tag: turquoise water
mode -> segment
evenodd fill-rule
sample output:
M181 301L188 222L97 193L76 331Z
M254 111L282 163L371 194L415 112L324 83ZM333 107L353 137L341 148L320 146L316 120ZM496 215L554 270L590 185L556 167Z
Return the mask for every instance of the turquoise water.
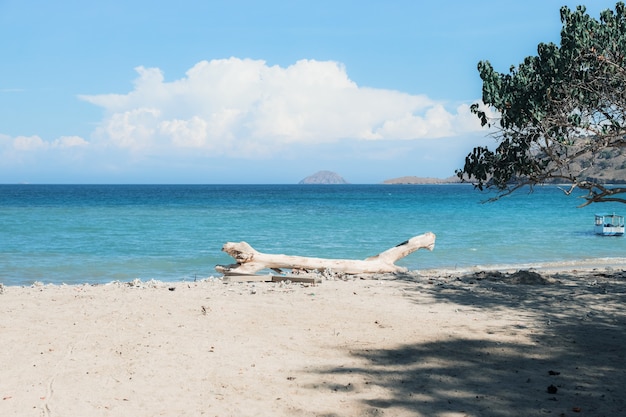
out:
M376 254L413 236L432 230L437 236L435 251L420 250L397 263L412 269L447 269L496 266L576 265L589 259L600 266L625 259L626 238L608 238L593 235L593 215L597 212L626 213L626 207L617 203L578 208L582 201L572 196L565 196L557 187L539 187L532 193L520 192L494 203L480 204L488 197L467 185L343 185L339 186L287 185L0 185L0 283L7 285L25 285L38 281L46 283L103 283L117 280L152 279L171 281L199 279L217 275L214 265L231 263L233 259L219 250L225 242L245 240L259 251L318 257L361 259Z

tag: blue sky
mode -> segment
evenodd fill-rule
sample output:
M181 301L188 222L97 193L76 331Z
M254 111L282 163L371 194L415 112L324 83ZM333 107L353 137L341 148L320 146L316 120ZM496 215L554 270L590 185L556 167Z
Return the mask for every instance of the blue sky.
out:
M352 183L375 183L404 175L450 177L475 145L494 143L467 109L482 96L476 63L487 59L501 72L536 52L537 43L559 40L561 6L577 7L581 2L547 0L513 1L326 0L306 1L229 1L39 0L0 0L0 183L294 183L319 170L334 170ZM615 1L588 0L587 11L593 16L615 5Z

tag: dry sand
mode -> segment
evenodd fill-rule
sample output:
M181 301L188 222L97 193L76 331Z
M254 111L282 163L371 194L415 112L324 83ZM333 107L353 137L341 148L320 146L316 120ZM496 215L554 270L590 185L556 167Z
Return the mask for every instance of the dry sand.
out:
M626 416L626 274L616 270L539 274L529 272L512 274L486 273L462 276L436 273L329 280L317 285L258 283L225 283L218 279L187 283L115 283L107 285L0 287L0 416L415 416Z

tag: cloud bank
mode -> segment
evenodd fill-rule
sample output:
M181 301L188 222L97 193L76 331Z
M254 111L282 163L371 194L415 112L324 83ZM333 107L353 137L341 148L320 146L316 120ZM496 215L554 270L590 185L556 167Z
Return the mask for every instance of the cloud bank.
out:
M265 182L296 181L322 168L340 171L353 181L370 183L394 176L421 174L450 176L484 131L466 103L453 107L425 96L384 89L362 87L349 78L342 64L331 61L301 60L287 67L271 66L261 60L231 58L198 62L179 79L167 81L161 69L138 67L132 90L122 94L80 95L80 99L101 108L104 115L84 137L71 134L51 138L29 126L36 134L12 136L0 133L0 176L4 181L47 182L136 182L141 183L160 182ZM86 121L77 119L75 123L85 125Z
M138 67L133 90L125 94L82 95L81 99L103 108L106 115L93 135L92 142L142 152L183 149L215 155L250 157L271 154L293 144L324 144L346 139L370 141L383 140L409 140L451 137L480 130L480 125L464 103L452 111L447 110L442 103L434 101L423 95L415 95L389 90L360 87L349 78L344 67L340 63L329 61L301 60L288 67L272 66L261 60L231 58L200 62L187 71L184 78L167 82L161 69Z

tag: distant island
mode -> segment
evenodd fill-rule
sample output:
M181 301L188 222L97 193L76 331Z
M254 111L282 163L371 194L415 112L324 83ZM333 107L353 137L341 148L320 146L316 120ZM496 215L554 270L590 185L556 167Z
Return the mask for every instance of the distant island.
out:
M612 153L604 153L599 156L585 168L579 160L570 164L570 170L573 172L585 172L587 180L597 182L601 184L626 184L626 152L616 151ZM409 185L413 184L426 185L430 184L434 185L443 184L457 184L463 182L455 175L445 178L406 176L383 180L382 184L400 185L403 184ZM350 184L345 179L335 172L327 171L320 171L301 180L298 184ZM548 183L557 183L557 180Z
M454 176L443 179L439 178L409 176L396 178L383 181L383 184L448 184L459 183L462 181L456 176Z
M298 183L301 184L350 184L345 179L338 174L334 172L328 171L320 171L316 173L305 178Z
M421 177L413 176L404 176L402 177L384 180L381 184L404 184L408 185L415 184L454 184L462 182L457 176L453 176L446 178ZM335 172L324 170L308 176L302 180L297 184L351 184L342 177L342 176Z

